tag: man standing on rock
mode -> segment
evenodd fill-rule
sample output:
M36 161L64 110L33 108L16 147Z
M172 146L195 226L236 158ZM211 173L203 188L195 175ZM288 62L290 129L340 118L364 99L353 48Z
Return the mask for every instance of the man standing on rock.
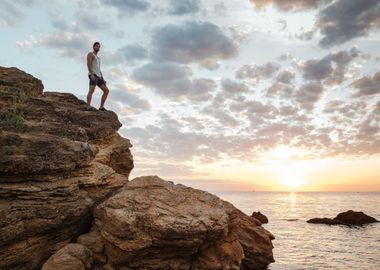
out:
M100 43L96 41L93 45L93 52L89 52L87 55L87 65L89 74L88 76L90 80L89 83L89 91L87 97L87 106L86 111L96 111L96 108L92 107L91 104L92 96L95 90L96 86L100 87L103 92L101 99L101 103L99 109L101 111L106 111L104 104L107 98L109 91L108 87L106 86L106 82L103 78L100 68L100 59L97 55L100 49Z

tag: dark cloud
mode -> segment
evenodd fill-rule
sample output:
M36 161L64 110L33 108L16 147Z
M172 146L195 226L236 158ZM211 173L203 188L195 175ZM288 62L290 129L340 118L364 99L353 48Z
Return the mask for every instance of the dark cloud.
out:
M262 79L266 79L271 77L275 74L274 73L278 71L280 67L279 65L273 62L269 62L265 64L260 66L254 65L245 65L239 69L236 73L236 77L239 78L247 78L252 79L258 82Z
M103 4L112 6L117 8L119 12L119 16L124 17L122 16L135 14L139 12L143 12L147 10L148 9L150 5L147 1L141 0L101 0Z
M278 98L288 98L292 96L294 92L294 86L286 83L278 82L276 82L270 86L266 91L266 95L267 97Z
M323 37L319 42L320 46L325 48L341 44L358 37L367 36L371 30L380 28L380 2L376 0L291 0L249 0L258 9L264 8L268 6L272 6L281 11L288 12L297 12L312 9L318 9L319 11L315 18L315 22L314 29L300 33L298 37L305 40L310 40L318 29Z
M320 83L315 82L312 82L305 84L300 87L295 94L295 97L302 107L308 110L310 110L314 108L314 104L319 100L322 94L325 89L324 88Z
M181 99L185 98L190 100L199 101L207 101L210 97L211 92L217 87L214 81L210 79L196 78L191 78L192 72L188 66L175 64L176 63L158 63L154 62L145 65L137 69L133 72L132 79L156 90L156 94L174 99Z
M319 44L323 47L328 47L344 43L354 38L368 35L371 29L380 27L380 2L376 0L337 0L329 6L321 10L317 16L317 20L316 25L324 37L320 40Z
M279 82L286 84L290 84L293 80L295 77L295 73L291 71L287 70L282 70L284 71L279 72L277 76L276 81Z
M273 6L278 9L284 11L302 11L308 9L316 8L324 4L332 2L334 0L250 0L250 1L257 9L261 9L266 7L269 6Z
M303 77L306 79L311 80L315 80L320 81L318 80L323 80L329 76L332 73L333 69L331 65L331 60L328 58L322 58L324 59L316 60L309 60L305 62L302 69L303 69Z
M221 82L222 90L230 94L234 95L248 92L249 88L246 84L236 81L229 79L223 79Z
M309 60L302 63L300 67L303 72L303 78L308 80L323 81L323 83L330 86L334 85L338 85L344 81L346 73L350 63L356 58L363 56L355 47L347 51L342 51L334 52L330 53L321 59L317 60Z
M231 58L237 54L237 48L232 39L226 35L217 25L207 22L186 22L180 26L174 25L168 25L157 30L154 34L152 39L153 53L153 59L183 63L197 62L200 63L208 61L216 62L220 60Z
M114 88L110 93L109 98L115 102L119 102L123 103L124 108L126 106L128 107L137 114L143 112L147 111L151 109L151 105L149 101L144 99L142 99L137 95L133 93L127 91L120 86L115 90Z
M139 44L128 44L118 49L116 53L118 57L122 59L126 62L133 63L136 61L146 59L148 56L148 52L144 47Z
M174 15L182 15L194 13L198 12L200 9L200 1L198 0L180 0L182 1L175 0L171 0L170 3L170 7L169 14Z
M353 95L356 96L369 96L376 95L380 94L380 71L378 71L372 75L366 76L354 81L349 85L359 90Z

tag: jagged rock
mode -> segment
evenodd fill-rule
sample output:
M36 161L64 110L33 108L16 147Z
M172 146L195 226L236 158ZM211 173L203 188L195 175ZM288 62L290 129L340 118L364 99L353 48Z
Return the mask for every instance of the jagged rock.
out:
M340 213L333 219L327 218L314 218L307 221L309 223L321 224L334 225L363 225L371 223L379 222L374 218L365 214L362 212L357 212L352 210L348 210L348 211Z
M268 218L263 214L259 211L257 212L253 212L251 215L251 217L253 217L257 219L263 224L269 223L268 222Z
M43 265L42 270L81 270L90 269L93 263L92 258L92 253L89 249L82 245L78 244L69 244L64 247L58 251L52 256L51 256L47 262Z
M272 245L273 235L260 226L258 221L249 217L229 203L207 192L195 189L165 181L156 176L145 176L136 178L129 182L115 194L97 207L94 211L95 220L105 244L105 252L112 265L117 269L173 269L241 269L264 269L269 263L273 262Z
M128 148L132 147L128 139L121 138L116 132L121 125L114 112L87 112L85 102L70 94L47 92L42 92L43 86L40 80L15 68L0 68L0 237L0 269L5 270L11 269L28 270L40 269L46 259L69 242L88 231L93 219L91 209L106 198L115 190L123 186L128 180L128 175L133 166L133 157ZM112 157L108 161L98 162L97 154L105 153ZM115 162L120 156L125 160Z

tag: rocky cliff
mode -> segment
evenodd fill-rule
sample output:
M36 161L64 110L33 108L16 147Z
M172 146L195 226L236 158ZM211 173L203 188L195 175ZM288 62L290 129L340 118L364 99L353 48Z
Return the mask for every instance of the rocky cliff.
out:
M44 92L41 81L15 68L0 68L0 265L0 269L72 269L238 269L264 269L273 261L272 246L273 235L262 227L260 221L243 213L230 204L207 192L172 183L155 176L144 176L127 181L133 167L133 158L130 150L132 146L129 140L120 136L116 131L122 126L114 112L85 112L85 102L71 94L51 92Z

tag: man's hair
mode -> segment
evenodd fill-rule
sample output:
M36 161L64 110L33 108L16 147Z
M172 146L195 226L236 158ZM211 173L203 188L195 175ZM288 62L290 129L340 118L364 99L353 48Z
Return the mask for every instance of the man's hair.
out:
M96 45L100 45L100 43L99 42L94 42L93 47L93 49Z

